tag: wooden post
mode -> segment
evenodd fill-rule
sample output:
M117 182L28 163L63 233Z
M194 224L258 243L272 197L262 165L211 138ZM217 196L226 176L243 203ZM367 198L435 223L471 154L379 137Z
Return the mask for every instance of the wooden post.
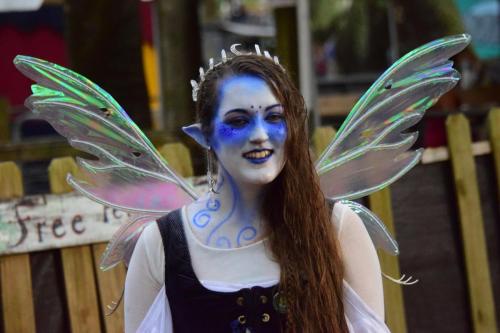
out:
M92 252L90 246L86 245L61 249L61 254L65 285L66 294L71 330L73 333L100 332L101 330L97 296L94 274ZM59 194L71 191L71 187L67 184L66 179L67 173L76 174L78 169L73 159L69 157L53 159L49 166L49 180L52 193Z
M126 272L123 264L120 264L108 271L102 271L100 268L100 259L106 248L106 244L104 243L92 245L93 254L95 269L97 276L98 287L100 298L101 313L104 314L104 323L106 333L117 333L124 332L124 315L123 298L116 310L110 315L106 315L109 311L107 306L112 304L112 301L118 302L124 289Z
M463 246L469 291L469 297L471 305L471 315L475 332L497 332L494 303L483 222L475 164L472 151L470 128L468 121L462 114L449 116L446 123L448 140L458 204Z
M386 322L391 331L405 333L407 329L405 314L404 302L401 285L396 284L391 281L383 279L384 291ZM370 208L384 223L391 234L395 237L395 230L392 211L390 188L386 188L369 196L369 202ZM397 279L400 277L399 261L397 257L389 255L383 251L379 251L379 256L382 272Z
M168 161L170 167L171 167L177 172L184 177L193 177L193 168L190 153L187 147L181 143L170 143L162 146L159 150L160 154Z
M6 143L10 141L10 135L11 137L10 128L10 121L8 113L9 106L7 100L3 98L0 98L0 144Z
M159 0L154 2L155 10L157 17L159 43L158 47L159 53L161 89L161 100L163 116L163 128L170 137L179 137L181 133L181 127L193 122L195 118L194 113L194 105L192 99L192 88L189 80L198 80L198 67L203 65L201 61L201 53L198 17L198 0Z
M297 86L299 88L299 69L298 50L297 27L296 23L297 21L297 11L296 6L288 6L284 7L278 7L274 9L274 14L276 25L276 55L279 57L280 61L285 67Z
M18 255L9 255L0 257L0 274L1 292L3 311L4 330L6 333L29 332L36 332L35 321L29 254L22 254ZM21 174L19 168L12 162L0 163L0 200L23 196L23 188Z
M489 135L492 153L495 163L496 176L498 193L500 193L500 108L495 108L490 111L488 118L488 123Z
M317 127L314 132L312 138L314 153L318 159L320 155L327 146L333 139L335 136L336 132L334 128L330 126L325 126L321 127Z

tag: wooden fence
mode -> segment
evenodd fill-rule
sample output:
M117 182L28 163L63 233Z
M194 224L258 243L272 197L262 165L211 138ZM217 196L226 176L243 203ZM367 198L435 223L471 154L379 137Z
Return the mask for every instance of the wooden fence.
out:
M449 116L446 123L448 142L448 153L451 160L456 199L460 225L470 304L470 315L474 332L497 332L496 311L493 298L493 292L484 230L482 213L469 123L462 114ZM386 306L386 321L393 332L407 332L405 306L403 298L402 287L385 280L384 287ZM373 194L369 197L370 207L385 223L393 235L397 235L392 214L390 189L388 188ZM488 122L491 152L494 158L497 183L497 196L500 190L500 109L494 109L489 113ZM400 271L398 258L389 256L384 253L379 253L383 271L393 276L400 276Z
M60 248L60 257L64 281L65 299L71 332L123 332L123 304L118 308L112 316L104 315L109 311L106 306L119 298L124 284L125 270L121 265L105 272L99 270L99 263L100 257L106 246L106 243ZM32 275L30 265L30 253L0 256L0 282L2 295L3 328L5 333L16 332L35 332L35 322L50 320L49 318L36 318L32 285ZM24 196L21 172L15 163L11 162L0 163L0 201ZM65 179L68 173L75 174L79 171L72 157L52 159L48 172L51 191L54 195L72 191ZM189 151L181 144L165 144L160 150L173 168L177 169L185 178L193 175Z
M474 156L480 154L491 157L496 176L496 196L500 191L500 109L490 111L488 122L489 130L489 142L472 144L468 120L461 115L450 116L447 121L449 148L427 149L424 154L425 163L450 163L455 190L454 209L459 219L461 235L459 239L464 252L462 257L468 292L468 310L473 332L497 332L495 291L493 287L483 221L483 217ZM73 332L123 332L123 309L121 305L112 316L105 316L106 306L119 297L124 280L125 270L121 266L107 272L100 271L98 267L99 258L105 247L103 243L62 248L58 250L63 279L65 306L69 329ZM39 325L50 318L39 318L35 299L34 280L38 278L32 274L30 259L35 253L0 256L0 279L3 325L3 332L34 332ZM406 297L412 287L403 287L384 280L386 308L386 320L392 332L423 331L412 324L421 318L415 319L416 314L407 309L414 309L415 297ZM398 240L404 240L405 231L397 217L399 204L394 207L395 197L391 198L391 189L401 192L395 186L369 196L368 202L371 209L378 214ZM0 201L24 196L20 170L13 162L0 163ZM77 172L73 158L56 158L50 164L48 171L51 193L60 194L71 191L65 180L67 172ZM184 176L192 176L189 153L182 145L172 145L160 150L169 154L167 158L176 169L181 170ZM396 277L400 275L400 265L408 266L408 262L399 258L380 253L382 269L385 273ZM315 134L314 143L317 152L335 132L330 129L322 129ZM442 332L441 323L436 320L428 325L436 325L436 332ZM428 263L426 267L438 273L440 268ZM402 246L401 251L409 250Z

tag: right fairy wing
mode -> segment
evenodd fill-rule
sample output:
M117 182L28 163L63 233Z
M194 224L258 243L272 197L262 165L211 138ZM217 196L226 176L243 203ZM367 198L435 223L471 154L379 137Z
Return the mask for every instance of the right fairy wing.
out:
M417 133L404 133L407 129L421 119L426 109L433 105L440 96L452 88L459 81L459 75L449 58L464 49L470 43L470 36L463 34L439 39L415 49L397 61L376 81L356 104L330 144L325 149L316 163L316 169L320 177L321 187L327 197L333 200L341 200L360 215L374 243L391 254L398 254L397 244L377 216L360 204L350 201L368 195L385 187L398 179L411 169L420 159L422 151L410 149L417 137Z
M26 106L48 122L61 134L66 137L72 146L96 157L96 159L76 158L83 172L79 178L68 174L68 181L73 188L91 199L104 205L135 214L133 218L116 232L109 244L102 261L103 268L110 268L121 260L127 263L137 240L144 227L156 218L197 198L197 195L191 185L173 171L147 138L116 101L106 92L94 83L82 76L68 69L43 60L25 56L17 56L13 62L22 73L36 82L32 87L33 94L26 100Z
M396 241L391 235L382 221L372 212L366 207L356 202L348 200L340 200L339 202L347 206L360 217L372 241L376 246L376 247L381 248L388 253L392 255L398 255L400 250Z

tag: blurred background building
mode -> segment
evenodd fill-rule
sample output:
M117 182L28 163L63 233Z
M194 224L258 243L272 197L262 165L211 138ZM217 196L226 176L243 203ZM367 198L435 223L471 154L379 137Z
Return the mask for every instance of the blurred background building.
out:
M189 81L197 76L197 68L207 63L209 57L218 57L220 50L236 42L250 48L256 43L280 56L300 86L313 113L314 124L339 124L359 97L390 64L415 47L442 36L465 32L472 34L473 45L454 59L463 77L459 88L449 93L427 115L420 143L426 146L445 145L442 117L450 112L460 110L481 121L481 117L490 106L499 103L498 88L500 84L500 6L497 0L453 0L412 2L399 0L355 1L349 0L283 1L261 0L221 0L157 1L143 2L136 0L114 1L53 0L47 1L0 1L1 70L0 95L9 103L10 141L51 130L40 124L24 131L23 123L30 116L21 105L28 94L29 81L16 71L10 62L16 54L27 54L67 66L93 80L113 95L142 129L162 130L175 137L180 136L179 127L194 120ZM479 129L474 135L482 136Z

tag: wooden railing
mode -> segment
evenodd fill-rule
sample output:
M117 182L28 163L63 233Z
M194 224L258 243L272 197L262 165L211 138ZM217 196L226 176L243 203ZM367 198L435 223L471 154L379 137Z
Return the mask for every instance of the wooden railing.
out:
M455 207L460 221L463 252L470 304L470 316L474 332L497 332L497 326L491 276L488 261L474 156L478 154L489 154L493 157L498 193L500 192L500 108L490 111L488 120L489 142L472 144L468 120L461 115L450 116L447 121L447 128L449 147L425 150L425 163L449 159L453 173L457 206ZM125 270L122 266L103 273L98 267L99 258L105 247L104 243L59 248L64 281L64 286L69 324L72 332L123 332L123 309L121 305L112 316L106 316L106 306L119 297L124 282ZM0 277L3 320L4 332L32 332L36 330L30 262L30 253L4 255L0 257ZM406 304L412 301L404 298L402 287L389 281L384 281L386 308L386 321L393 332L411 331L407 324ZM13 162L0 163L0 201L24 196L20 170ZM68 172L77 172L73 158L58 158L51 161L48 171L51 193L60 194L70 191L65 179ZM370 196L368 202L370 207L385 223L394 236L398 236L397 223L393 217L391 190L387 188ZM161 150L175 169L182 170L183 176L192 176L189 152L183 145L173 144ZM382 269L386 274L396 277L400 275L399 258L379 253ZM321 129L315 135L315 152L319 152L335 132L331 129Z

